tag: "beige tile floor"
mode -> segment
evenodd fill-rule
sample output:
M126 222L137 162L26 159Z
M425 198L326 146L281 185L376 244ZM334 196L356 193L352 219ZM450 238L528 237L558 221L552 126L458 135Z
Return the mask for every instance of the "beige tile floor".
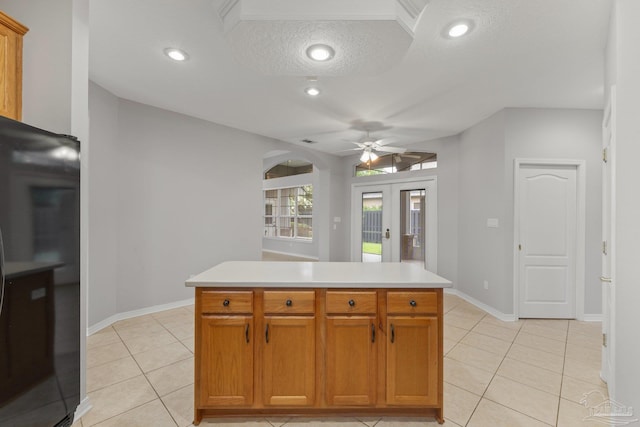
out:
M445 295L444 345L445 349L444 372L445 426L590 426L583 420L589 410L580 403L584 393L596 390L606 395L606 386L599 378L601 332L599 323L588 323L569 320L521 320L517 322L502 322L456 296ZM93 408L73 427L108 426L191 427L193 409L193 305L121 321L89 337L87 341L87 389ZM335 427L385 427L438 425L433 420L421 419L383 418L337 419L326 420L288 419L271 419L203 421L202 425L260 427ZM592 395L594 405L600 402L597 395Z

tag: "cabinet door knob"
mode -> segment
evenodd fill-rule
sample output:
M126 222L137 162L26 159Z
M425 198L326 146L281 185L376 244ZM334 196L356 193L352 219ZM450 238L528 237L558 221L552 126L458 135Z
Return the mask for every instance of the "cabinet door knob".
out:
M249 333L250 327L248 323L246 324L245 333L245 337L246 343L249 343Z
M355 301L352 299L351 298L348 302L349 306L354 307L355 305Z
M391 337L390 336L392 345L393 344L395 340L395 329L393 324L390 325Z
M290 307L291 305L292 307L292 301L291 299L287 299L286 302L286 306Z
M371 342L374 343L375 341L375 325L373 324L371 324Z
M269 324L267 324L265 330L265 337L266 343L269 343Z
M416 307L417 305L416 301L415 300L411 300L409 303L412 307Z
M227 299L226 298L223 302L223 306L228 307L230 305L230 301Z

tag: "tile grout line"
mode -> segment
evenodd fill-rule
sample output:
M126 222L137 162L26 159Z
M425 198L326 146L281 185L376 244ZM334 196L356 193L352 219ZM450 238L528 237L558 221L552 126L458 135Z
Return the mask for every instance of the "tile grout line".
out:
M570 324L568 324L566 336L565 347L565 351L563 357L563 363L561 379L560 386L560 392L557 409L556 420L556 424L555 422L556 427L558 426L559 421L560 409L562 398L562 389L564 381L564 373L566 361L566 356L568 343L568 339Z
M180 427L179 425L160 397L157 391L150 382L146 375L146 374L133 355L124 340L118 332L116 328L113 328L116 334L119 338L127 350L130 356L136 364L140 370L141 374L147 382L155 394L157 398L162 404L176 426ZM101 423L103 422L121 415L145 405L151 402L156 399L154 399L137 406L136 406L118 414L116 414L99 422Z
M496 369L491 378L491 379L484 390L468 419L464 425L465 427L469 425L473 416L476 412L478 407L482 401L486 397L484 397L487 391L496 375L498 370L502 364L513 343L512 341L504 355L499 365ZM518 333L521 328L522 326L518 329ZM515 341L515 336L514 339Z
M497 402L485 396L486 393L496 376L499 376L498 371L502 365L508 354L512 346L515 342L515 340L522 330L523 324L518 330L518 332L511 343L504 356L500 364L493 375L490 381L485 389L465 426L468 426L480 403L484 399L485 399L503 407L523 415L527 417L540 422L546 425L550 425L543 421L530 415L524 413L518 410L509 407L499 402ZM526 385L521 383L517 381L511 380L519 384ZM537 390L539 390L535 388L531 387Z

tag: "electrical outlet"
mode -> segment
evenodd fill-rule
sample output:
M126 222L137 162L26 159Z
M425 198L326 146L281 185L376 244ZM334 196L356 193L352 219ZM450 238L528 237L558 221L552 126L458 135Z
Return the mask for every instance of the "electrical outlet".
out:
M483 283L484 289L487 290L489 289L489 282L486 280L484 280Z

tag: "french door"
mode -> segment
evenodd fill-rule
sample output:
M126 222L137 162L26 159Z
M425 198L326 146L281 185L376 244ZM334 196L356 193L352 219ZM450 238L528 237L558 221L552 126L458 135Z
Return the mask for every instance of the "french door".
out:
M436 272L437 266L437 187L435 178L410 181L352 186L352 261L371 262L410 262L419 263L431 271Z

